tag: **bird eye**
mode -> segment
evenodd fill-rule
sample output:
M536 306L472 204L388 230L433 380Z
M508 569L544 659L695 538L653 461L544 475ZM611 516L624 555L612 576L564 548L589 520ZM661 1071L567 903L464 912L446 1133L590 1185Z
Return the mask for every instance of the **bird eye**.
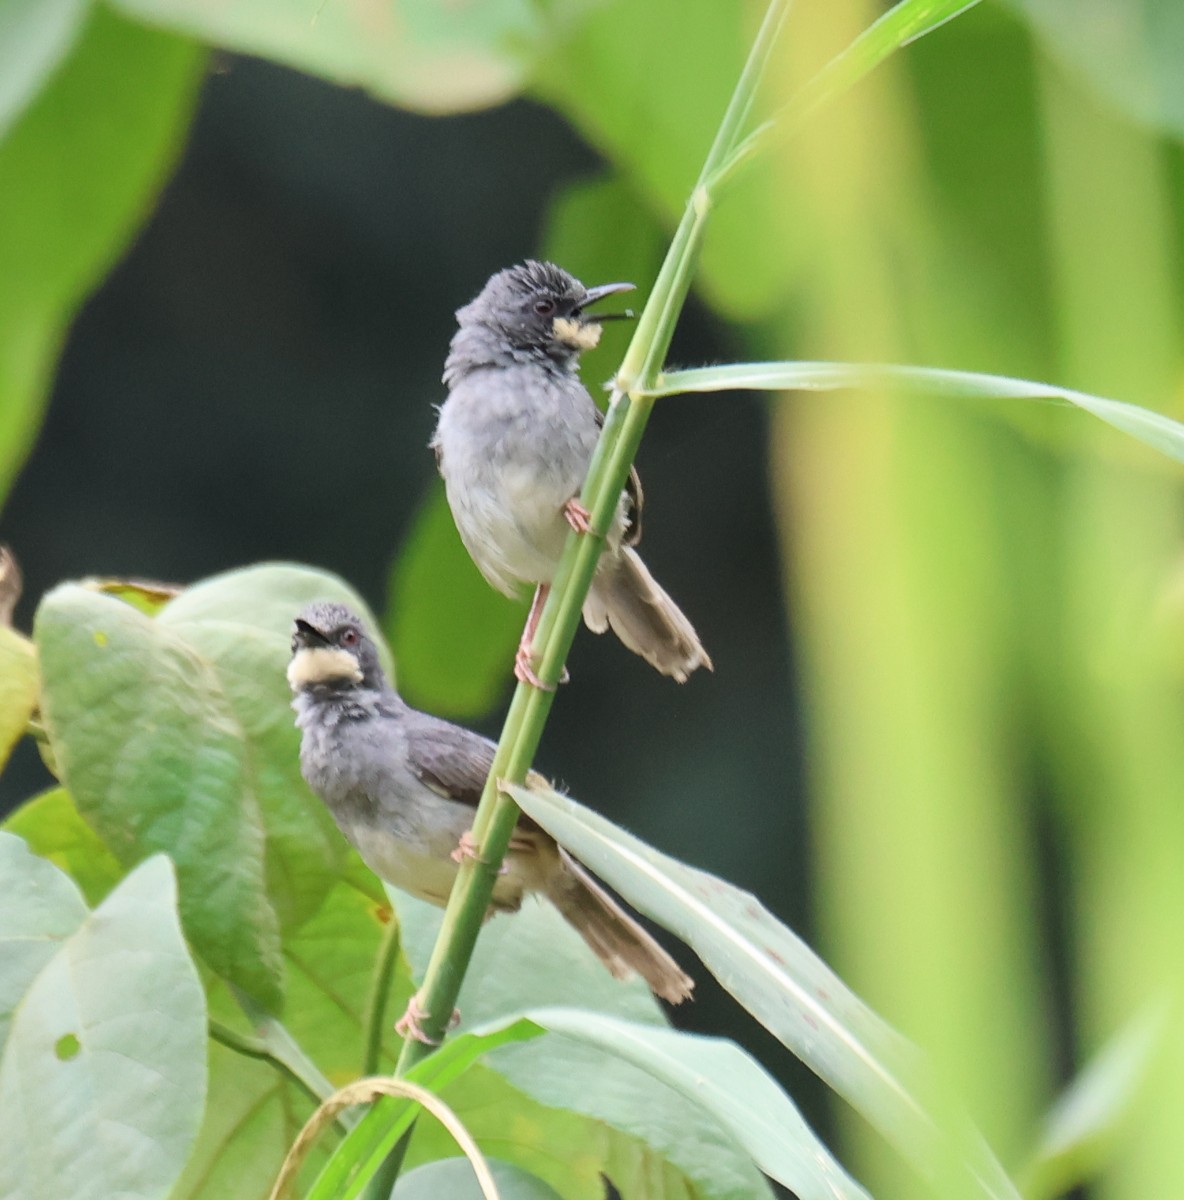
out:
M358 630L351 626L344 629L339 636L339 641L341 645L349 647L356 646L360 640L360 634Z
M534 304L534 311L542 316L551 316L556 310L556 304L554 300L550 299L539 299Z

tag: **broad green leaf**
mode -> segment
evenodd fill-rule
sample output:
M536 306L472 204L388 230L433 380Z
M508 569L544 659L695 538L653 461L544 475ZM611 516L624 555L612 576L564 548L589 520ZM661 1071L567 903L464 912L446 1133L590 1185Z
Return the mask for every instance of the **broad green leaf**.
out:
M278 916L265 891L265 826L245 734L213 668L182 636L117 600L65 584L47 594L37 612L35 632L44 674L43 713L61 776L83 816L125 866L164 850L176 864L180 888L180 910L188 938L210 966L274 1010L281 996Z
M0 1055L3 1050L14 1011L39 972L87 917L87 909L75 885L51 864L33 854L19 837L4 832L0 837Z
M490 1147L500 1158L534 1174L568 1200L600 1200L604 1193L602 1177L611 1178L624 1195L644 1195L653 1200L693 1200L697 1197L728 1197L735 1200L769 1196L767 1186L758 1180L757 1188L714 1186L700 1190L634 1132L620 1132L607 1123L572 1112L545 1106L509 1084L501 1075L477 1063L475 1059L513 1043L535 1038L543 1031L529 1020L505 1020L486 1032L460 1034L410 1071L409 1078L438 1092L480 1144ZM417 1107L403 1100L380 1100L348 1138L311 1191L307 1200L339 1200L347 1191L354 1162L376 1166L414 1119ZM405 1162L409 1167L455 1154L455 1141L435 1121L420 1119ZM563 1059L552 1061L552 1072L564 1070ZM354 1176L352 1186L356 1190L362 1180Z
M302 1051L336 1087L362 1075L365 1005L371 989L374 966L391 911L380 891L373 888L359 863L330 892L317 914L298 930L284 937L287 990L285 1029ZM307 1094L271 1064L243 1056L219 1044L210 1045L210 1097L196 1146L171 1200L256 1200L267 1194L288 1149L314 1106ZM249 1036L253 1034L224 984L210 986L211 1016ZM389 1018L384 1033L383 1071L392 1071L400 1042ZM397 973L390 1012L399 1013L412 991L405 972ZM327 1132L309 1167L315 1171L333 1145L335 1134Z
M306 0L242 0L232 4L180 4L173 0L115 0L115 6L127 15L198 38L219 47L271 59L342 85L360 87L376 97L416 110L438 113L489 106L512 97L536 58L546 53L565 23L586 4L586 0L568 0L543 6L524 0L490 0L479 5L448 5L426 0L359 5Z
M394 1191L392 1200L439 1200L442 1196L454 1200L482 1200L483 1193L475 1179L472 1166L465 1157L454 1159L443 1159L425 1165L401 1177ZM560 1194L537 1177L511 1164L490 1158L488 1163L502 1200L561 1200Z
M1171 458L1184 462L1184 426L1162 414L1125 402L1104 398L1048 384L981 373L890 364L854 364L819 362L770 362L742 364L671 372L660 375L652 394L657 396L736 389L785 390L834 390L868 388L894 388L973 399L1023 399L1064 401L1086 411Z
M662 1200L702 1200L726 1197L737 1200L769 1196L767 1184L758 1184L760 1190L730 1189L699 1186L639 1131L623 1130L589 1116L543 1104L511 1084L498 1072L478 1063L440 1093L482 1148L538 1178L566 1200L604 1200L604 1176L611 1180L622 1196ZM408 1158L409 1165L455 1154L455 1144L435 1122L419 1120ZM539 1043L557 1040L546 1036Z
M77 927L60 941L18 1002L0 1061L0 1127L7 1143L0 1157L0 1194L30 1200L104 1200L125 1195L144 1200L167 1196L189 1154L201 1118L206 1092L206 1020L204 995L178 926L175 881L170 863L161 855L142 864L90 915L83 913ZM21 884L5 873L5 889Z
M1111 102L1135 119L1179 139L1184 136L1184 83L1178 66L1184 53L1184 12L1176 0L1008 0L1009 7L1026 19L1047 52L1083 76Z
M160 612L158 624L178 633L211 667L242 734L252 770L252 784L266 824L266 885L283 927L297 926L315 912L339 873L346 845L325 805L305 786L299 770L299 734L295 727L286 675L294 617L312 600L339 600L357 611L372 630L376 621L362 599L337 576L295 565L265 564L218 575L187 589ZM380 655L391 672L390 657L380 643Z
M486 714L513 680L512 668L515 649L526 618L525 605L513 603L490 587L479 573L459 539L441 484L431 489L392 568L389 590L390 600L385 623L398 663L400 691L410 703L446 717L463 718Z
M607 1056L624 1059L677 1092L711 1118L745 1148L762 1171L790 1189L800 1200L867 1200L867 1193L847 1175L802 1118L800 1112L767 1072L734 1043L626 1021L581 1009L531 1009L525 1016L553 1033L594 1046Z
M23 838L36 855L48 860L67 874L81 890L87 904L93 907L103 899L124 875L124 870L92 828L80 816L68 791L59 787L45 792L28 801L10 814L3 824L4 829Z
M0 138L48 80L77 37L90 7L90 0L7 0L0 8Z
M517 1088L544 1105L575 1112L641 1138L710 1196L765 1197L769 1189L733 1141L682 1097L620 1057L606 1054L599 1047L549 1037L497 1050L489 1064ZM640 979L624 983L613 978L551 905L531 900L517 914L494 917L481 932L458 1002L464 1030L519 1014L528 1007L565 1005L606 1014L637 1024L663 1025L661 1009ZM415 976L421 977L440 925L440 910L390 888L404 932L403 947ZM455 1107L464 1109L464 1102L454 1093Z
M162 849L178 864L183 922L196 949L209 964L274 1012L281 987L280 932L304 922L318 907L339 873L345 847L327 812L298 776L298 743L285 676L292 618L310 599L342 599L373 620L354 593L335 577L301 567L263 566L230 573L191 588L167 606L155 620L111 597L68 584L45 597L36 617L36 634L44 670L44 715L61 774L82 814L125 866Z
M31 444L67 324L80 302L110 266L146 215L150 200L168 173L189 118L205 57L190 43L126 22L97 4L70 54L0 142L0 352L0 502Z
M1015 1200L1016 1192L985 1144L947 1097L939 1095L916 1048L902 1038L856 997L800 939L779 922L750 894L711 875L667 857L592 812L553 792L512 786L508 789L525 811L630 903L686 941L723 985L780 1040L861 1113L930 1180L946 1179L954 1168L978 1194Z
M0 625L0 771L4 767L16 743L24 733L37 702L39 683L36 656L32 643L9 626Z
M1123 1029L1093 1058L1059 1098L1046 1119L1037 1148L1021 1177L1025 1200L1050 1200L1086 1183L1106 1165L1122 1121L1126 1117L1161 1040L1165 1023L1163 1011L1145 1012Z

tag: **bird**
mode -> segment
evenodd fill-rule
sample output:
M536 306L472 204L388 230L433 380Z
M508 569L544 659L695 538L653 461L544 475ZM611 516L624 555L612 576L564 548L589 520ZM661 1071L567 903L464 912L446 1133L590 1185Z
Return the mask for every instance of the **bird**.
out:
M463 727L411 707L400 697L382 669L376 644L359 617L345 605L329 601L310 604L295 618L287 676L301 739L299 759L302 777L329 809L342 833L377 876L415 896L444 907L463 856L476 854L468 832L497 748L491 741ZM676 1005L691 996L693 981L655 939L609 895L571 855L527 816L521 814L492 894L491 912L517 912L527 894L537 894L550 901L617 979L640 975L655 994ZM400 1031L425 1040L417 1022L423 1015L414 1002L400 1024Z
M554 263L529 260L493 274L476 298L456 312L457 322L442 380L448 389L431 442L459 536L482 575L495 589L514 597L520 584L535 584L534 599L514 662L517 679L542 687L534 666L532 640L570 528L588 534L592 517L579 498L604 418L579 377L579 355L598 344L603 321L628 314L591 314L586 310L608 296L632 289L632 283L612 283L589 288ZM711 660L689 620L653 578L634 547L640 538L642 493L635 470L605 536L606 545L582 612L587 627L600 634L611 627L624 645L666 675L682 683L699 667L713 668Z

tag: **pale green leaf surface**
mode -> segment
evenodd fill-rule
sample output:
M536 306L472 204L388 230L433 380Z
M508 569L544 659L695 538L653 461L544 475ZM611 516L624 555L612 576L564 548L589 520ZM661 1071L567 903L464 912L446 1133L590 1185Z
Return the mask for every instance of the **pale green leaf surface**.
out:
M301 924L315 912L339 873L346 846L326 806L306 787L299 769L299 743L286 676L294 617L311 601L332 600L348 604L374 630L376 620L362 599L339 576L291 564L262 564L214 576L184 591L161 611L158 623L178 632L212 668L243 735L266 826L266 887L284 928ZM379 641L379 652L385 668L394 676L390 656Z
M71 934L63 939L18 1003L0 1062L0 1135L6 1143L0 1157L0 1194L30 1200L108 1200L117 1195L149 1200L167 1196L190 1151L202 1115L206 1088L206 1019L204 995L178 926L174 872L162 855L142 864Z
M560 24L585 5L583 0L569 0L543 6L524 0L492 0L476 5L439 4L436 0L327 0L239 0L231 4L198 4L177 0L115 0L115 6L127 15L204 41L214 46L264 57L324 78L339 85L360 87L378 98L423 112L442 113L488 106L511 98L535 58L547 49Z
M685 1098L634 1065L591 1045L547 1036L541 1040L502 1048L489 1057L491 1065L515 1086L545 1105L580 1113L643 1138L710 1196L767 1197L768 1189L730 1137L708 1121ZM464 1030L516 1015L532 1005L566 1006L613 1015L633 1023L663 1027L661 1008L641 980L616 981L551 905L530 899L518 914L494 917L482 931L458 1001ZM440 924L441 910L389 888L400 915L405 951L414 975L422 975Z
M660 376L651 394L658 396L737 389L783 390L833 390L867 388L893 388L973 399L1026 399L1059 401L1074 405L1171 458L1184 462L1184 425L1154 411L1131 404L1043 383L973 372L889 364L854 364L819 362L772 362L743 364L670 372Z
M1121 1123L1128 1113L1160 1042L1165 1026L1165 1014L1161 1009L1143 1013L1115 1035L1068 1086L1047 1115L1037 1148L1022 1175L1023 1192L1027 1200L1052 1200L1086 1183L1106 1165Z
M88 916L87 908L76 886L50 863L30 852L28 846L18 837L0 833L0 1055L3 1051L14 1009L38 973Z
M438 1200L445 1196L450 1200L481 1200L484 1194L476 1181L472 1166L465 1157L439 1160L422 1166L402 1177L396 1186L391 1200ZM511 1164L490 1158L488 1164L502 1200L561 1200L560 1194L537 1177Z
M0 142L0 416L0 502L6 495L36 429L66 326L80 302L119 254L147 212L149 200L166 176L189 118L204 59L197 48L184 41L125 22L101 6L93 6L84 30L67 57Z
M700 1037L668 1029L629 1022L582 1009L531 1009L525 1016L549 1031L594 1046L607 1056L623 1058L682 1095L731 1134L765 1173L791 1189L802 1200L867 1200L867 1193L849 1177L802 1118L800 1112L765 1070L734 1043L721 1039Z
M24 733L37 702L38 678L36 656L31 642L9 626L0 626L0 770L2 770L15 744Z
M1013 1198L1017 1194L989 1150L947 1097L939 1095L918 1051L870 1010L794 933L774 918L752 895L717 878L661 854L593 812L556 793L510 786L509 790L521 807L627 901L689 943L717 979L765 1026L871 1122L923 1174L937 1180L957 1168L980 1195Z
M1136 119L1177 139L1184 138L1184 83L1179 66L1184 56L1184 8L1175 0L1008 0L1009 7L1026 19L1048 53L1084 77L1113 104Z
M728 1190L698 1186L642 1137L582 1114L544 1105L507 1081L501 1074L478 1063L442 1091L442 1096L486 1152L531 1173L566 1200L603 1200L605 1193L602 1175L612 1180L622 1196L662 1200L741 1200L768 1195L767 1186L761 1191ZM417 1165L425 1155L437 1159L455 1154L455 1142L434 1122L424 1118L418 1122L408 1162Z
M5 0L0 5L0 138L4 134L48 79L69 50L80 31L92 0Z
M82 820L68 792L63 788L57 787L40 794L23 804L5 819L2 828L25 839L36 855L50 861L68 875L80 889L87 904L92 907L98 904L123 876L124 870L92 828Z
M177 865L182 919L194 947L215 971L232 979L268 1008L278 1006L281 990L278 919L264 887L265 827L244 736L213 669L178 633L111 598L64 584L48 594L38 609L35 630L44 678L43 713L62 779L84 817L126 866L157 852L166 851Z
M111 597L68 584L44 598L35 622L44 675L44 715L60 770L84 817L125 865L163 849L178 866L183 921L196 949L209 964L273 1011L279 1002L282 970L279 935L314 914L339 873L346 849L327 812L299 778L297 738L285 676L292 618L311 599L335 599L349 604L372 620L359 598L336 577L305 568L271 565L232 572L197 585L170 603L155 620Z

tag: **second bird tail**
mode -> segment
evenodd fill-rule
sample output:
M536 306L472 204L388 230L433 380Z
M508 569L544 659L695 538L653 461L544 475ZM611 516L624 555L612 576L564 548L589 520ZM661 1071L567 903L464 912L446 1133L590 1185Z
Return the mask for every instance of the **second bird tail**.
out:
M617 554L605 553L583 609L584 621L593 632L602 633L610 626L626 647L643 658L663 674L683 683L700 666L712 670L713 664L689 620L652 576L635 550L626 547Z

